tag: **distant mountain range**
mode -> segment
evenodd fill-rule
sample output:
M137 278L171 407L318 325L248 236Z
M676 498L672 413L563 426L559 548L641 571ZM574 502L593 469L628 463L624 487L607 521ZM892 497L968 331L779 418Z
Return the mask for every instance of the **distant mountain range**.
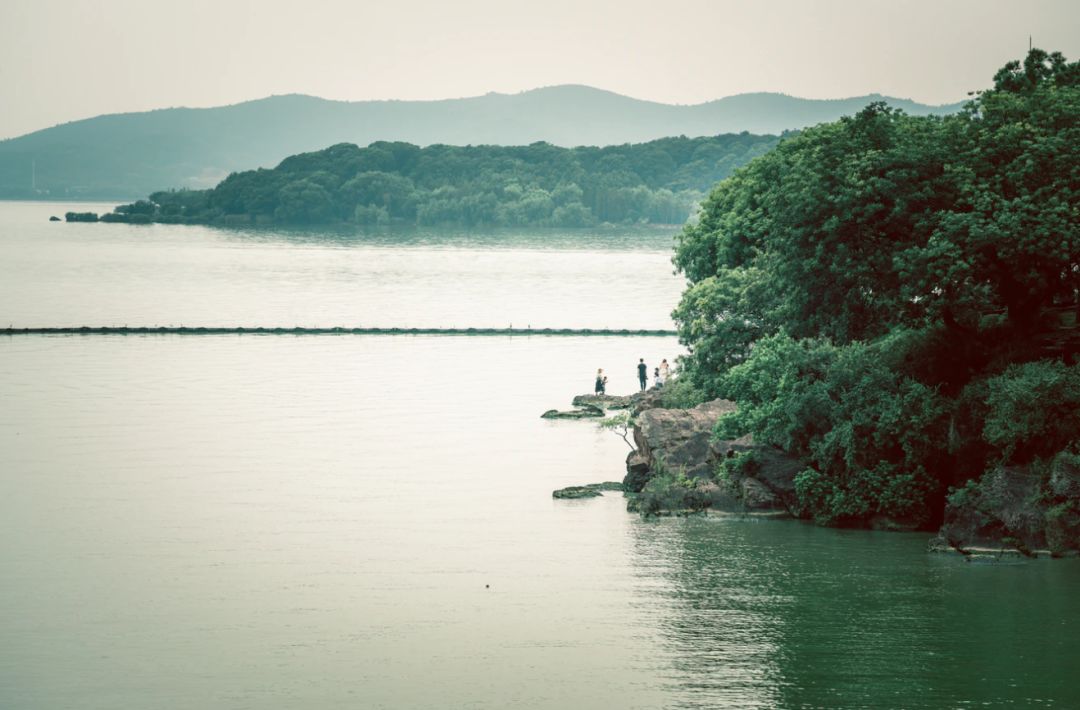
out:
M160 189L178 187L209 188L234 171L273 166L288 156L346 142L362 146L380 140L459 145L522 145L542 141L561 146L608 145L642 142L668 136L702 136L743 132L777 134L854 114L872 101L884 101L913 115L942 114L958 111L961 103L933 107L902 99L872 95L834 100L803 99L775 93L743 94L696 105L671 105L635 99L586 86L564 85L510 95L493 93L478 97L432 101L382 101L340 102L302 95L275 96L223 107L200 109L174 108L135 113L106 115L64 124L0 142L0 198L133 199Z

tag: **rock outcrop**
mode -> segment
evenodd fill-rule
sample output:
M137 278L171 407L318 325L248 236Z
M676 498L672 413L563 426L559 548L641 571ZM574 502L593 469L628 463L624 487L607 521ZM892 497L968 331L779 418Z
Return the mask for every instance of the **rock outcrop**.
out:
M714 442L713 455L719 460L746 456L729 474L729 483L743 503L749 510L762 510L783 509L793 514L797 507L794 478L804 467L798 459L775 447L755 445L750 435L735 440Z
M629 474L632 461L640 475L643 463L650 472L644 476L639 475L632 481L625 481L628 490L640 491L644 484L659 465L669 470L681 470L689 478L710 478L712 473L710 443L714 426L721 415L735 410L735 405L727 400L715 400L691 409L648 408L637 415L634 430L634 438L636 449L627 460Z
M630 408L634 400L632 396L627 396L600 394L581 394L573 397L572 404L576 409L568 410L548 410L540 416L547 419L575 419L596 418L605 416L606 410L620 410Z
M632 397L628 396L601 394L582 394L574 397L572 401L573 406L578 407L584 407L589 406L607 410L622 409L626 409L630 407Z
M630 407L644 407L635 419L634 438L637 449L626 458L627 472L623 482L625 491L639 494L659 471L678 472L695 481L690 495L700 506L741 511L789 514L796 509L794 477L803 468L798 460L775 448L755 445L750 437L727 441L713 440L713 429L720 416L735 410L735 404L726 400L715 400L691 409L667 409L652 405L658 400L647 391ZM740 465L730 467L727 480L717 481L716 475L721 463L734 457L740 457Z
M604 410L594 406L588 405L572 410L561 411L553 409L545 412L541 415L541 418L550 419L573 419L596 418L605 416Z
M655 387L635 393L629 397L630 404L629 406L631 415L636 417L645 411L652 409L663 407L663 390Z
M1029 467L998 467L988 472L977 482L971 482L951 495L946 506L944 523L938 537L931 542L931 549L954 549L964 553L1015 550L1027 556L1047 552L1052 556L1080 555L1080 467L1073 462L1060 459L1051 464L1048 474L1035 472Z

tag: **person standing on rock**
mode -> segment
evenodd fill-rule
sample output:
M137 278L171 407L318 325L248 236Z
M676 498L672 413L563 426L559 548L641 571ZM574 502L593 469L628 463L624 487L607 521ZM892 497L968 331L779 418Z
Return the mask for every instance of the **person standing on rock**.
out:
M644 362L643 358L639 358L639 363L637 367L638 371L638 377L641 391L645 391L647 387L648 374L647 370L647 366Z
M607 380L607 376L603 372L602 367L597 371L594 394L601 395L605 394Z
M659 367L661 381L665 383L669 381L670 377L670 367L665 357L662 361Z

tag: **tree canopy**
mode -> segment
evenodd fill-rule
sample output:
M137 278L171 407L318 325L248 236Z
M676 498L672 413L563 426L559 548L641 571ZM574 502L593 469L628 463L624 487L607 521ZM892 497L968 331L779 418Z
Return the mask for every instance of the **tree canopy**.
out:
M641 144L563 149L543 142L519 147L435 145L423 148L406 143L379 142L363 148L347 143L289 157L275 168L234 173L211 190L157 192L147 200L117 208L115 220L149 211L151 218L159 222L299 225L339 223L382 224L585 227L604 222L682 224L711 185L775 145L779 138L744 133L703 138L669 138Z
M726 435L753 433L760 443L781 446L806 462L797 488L807 513L833 523L885 514L928 520L947 487L979 476L989 465L1025 463L1054 456L1080 442L1080 398L1076 319L1080 290L1080 65L1035 48L1023 62L1010 62L995 75L993 88L976 95L959 115L916 118L874 102L855 116L815 127L790 137L719 184L705 200L699 218L680 234L674 264L688 277L688 288L674 314L689 353L686 373L705 394L736 398L741 410L720 423ZM1055 392L1056 423L1045 421L1047 391Z

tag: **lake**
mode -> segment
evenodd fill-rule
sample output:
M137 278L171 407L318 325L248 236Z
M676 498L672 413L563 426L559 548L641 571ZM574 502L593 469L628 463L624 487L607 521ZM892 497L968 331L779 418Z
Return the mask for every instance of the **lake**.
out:
M538 415L589 389L597 366L609 371L614 394L633 390L637 357L652 363L681 352L672 337L111 336L0 336L0 640L0 708L645 708L1080 707L1080 565L1075 560L980 563L926 553L927 535L822 529L806 524L719 516L650 520L628 513L620 493L577 502L552 500L555 487L622 478L626 444L587 421L542 421ZM511 234L376 234L226 231L200 227L47 223L72 205L0 202L0 320L15 325L514 326L667 328L682 285L670 267L671 231Z

